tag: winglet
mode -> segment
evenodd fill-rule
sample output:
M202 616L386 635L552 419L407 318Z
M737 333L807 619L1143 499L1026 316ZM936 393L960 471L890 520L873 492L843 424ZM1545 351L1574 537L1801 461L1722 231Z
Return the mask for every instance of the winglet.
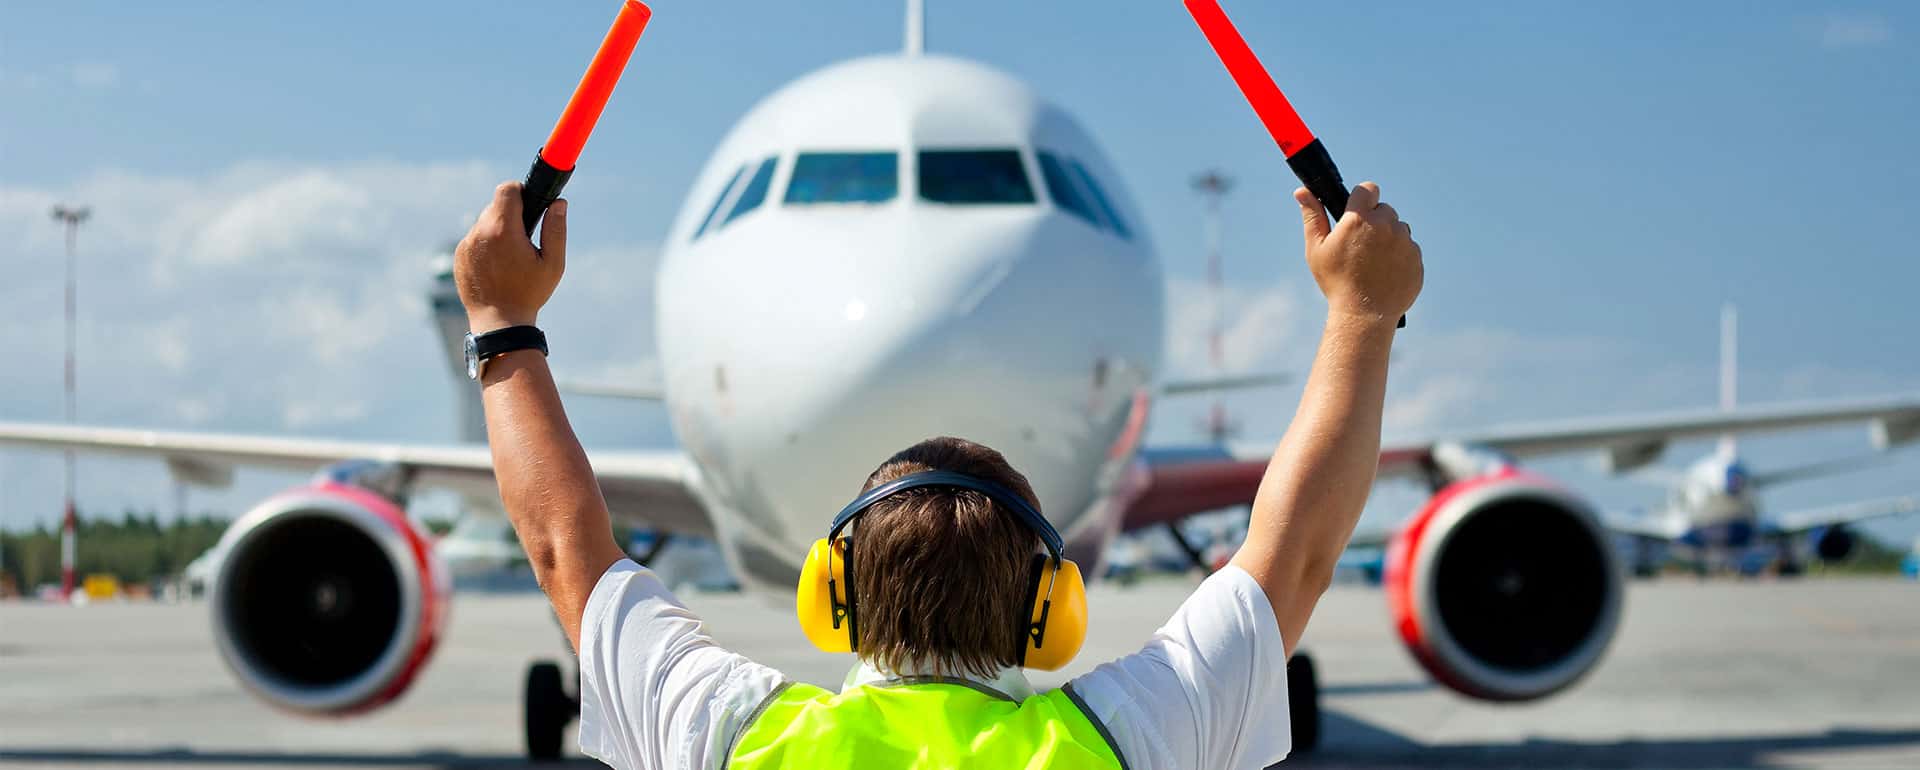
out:
M1720 364L1720 407L1723 412L1733 412L1737 406L1737 310L1731 302L1722 306L1721 319ZM1737 440L1733 434L1725 434L1719 439L1723 454L1732 457L1737 451Z
M910 57L918 56L925 52L925 25L924 4L923 0L907 0L905 31L904 54Z

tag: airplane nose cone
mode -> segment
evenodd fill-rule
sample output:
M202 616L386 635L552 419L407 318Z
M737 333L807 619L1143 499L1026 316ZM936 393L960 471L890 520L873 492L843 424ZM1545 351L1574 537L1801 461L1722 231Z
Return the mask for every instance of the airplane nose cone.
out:
M925 438L951 434L999 449L1033 483L1045 513L1064 531L1087 509L1096 491L1089 486L1124 422L1134 391L1149 384L1161 348L1161 301L1158 271L1136 268L1058 233L1059 224L1028 209L973 213L965 222L943 221L938 212L901 218L897 230L865 233L824 220L806 240L811 268L777 267L742 289L733 309L755 319L756 350L715 352L713 382L684 378L695 388L714 387L706 428L723 433L730 455L716 484L772 551L801 553L882 460Z

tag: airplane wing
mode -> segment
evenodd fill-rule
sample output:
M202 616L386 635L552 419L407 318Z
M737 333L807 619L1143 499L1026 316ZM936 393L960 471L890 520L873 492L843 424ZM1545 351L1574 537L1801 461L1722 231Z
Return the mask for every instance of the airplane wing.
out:
M1776 432L1858 422L1868 422L1875 447L1885 449L1920 439L1920 396L1895 397L1573 420L1528 425L1506 426L1425 439L1383 442L1377 478L1418 477L1436 464L1452 470L1453 450L1472 446L1515 460L1582 451L1604 451L1612 469L1622 471L1640 468L1658 459L1668 442L1733 433ZM1147 448L1139 453L1146 479L1122 515L1122 530L1132 530L1178 520L1191 514L1252 502L1274 443L1214 446Z
M185 479L217 482L237 466L308 472L332 463L349 460L368 460L396 465L420 483L448 488L475 500L498 500L488 448L482 445L430 445L166 431L24 423L0 422L0 444L161 459ZM678 450L620 450L589 453L610 509L620 518L669 531L712 536L714 523L693 489L699 474L690 461Z
M1353 549L1386 548L1390 543L1394 534L1394 529L1356 531L1349 541L1346 547Z
M586 396L636 401L661 402L665 400L665 389L650 385L636 385L580 380L560 380L555 385L560 392Z
M1629 417L1594 418L1496 428L1445 437L1448 442L1485 447L1519 459L1582 450L1605 450L1616 471L1629 470L1653 461L1669 442L1724 434L1777 432L1856 422L1868 422L1875 448L1884 449L1920 439L1920 396L1897 397L1778 405L1732 410L1702 410Z
M1603 527L1613 532L1664 541L1676 540L1685 534L1687 527L1684 520L1674 516L1649 515L1616 511L1604 511L1601 515Z
M1286 384L1292 380L1292 376L1284 373L1256 373L1208 378L1202 378L1170 381L1162 384L1161 393L1168 396L1222 392L1226 391L1270 387Z
M1772 529L1777 533L1785 534L1799 532L1819 527L1855 523L1869 519L1920 512L1920 496L1900 496L1800 510L1772 517Z

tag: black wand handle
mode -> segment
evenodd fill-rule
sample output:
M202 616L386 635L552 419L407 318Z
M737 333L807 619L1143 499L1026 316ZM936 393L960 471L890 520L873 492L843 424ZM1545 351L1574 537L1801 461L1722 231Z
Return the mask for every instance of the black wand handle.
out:
M572 170L559 170L548 163L537 153L524 181L522 190L523 222L527 233L531 238L541 218L552 203L559 198L564 187L571 176Z
M1286 159L1289 165L1303 184L1327 209L1333 220L1337 222L1345 214L1350 192L1328 151L1319 139L1315 139ZM1396 328L1405 328L1407 324L1404 314L1398 321Z

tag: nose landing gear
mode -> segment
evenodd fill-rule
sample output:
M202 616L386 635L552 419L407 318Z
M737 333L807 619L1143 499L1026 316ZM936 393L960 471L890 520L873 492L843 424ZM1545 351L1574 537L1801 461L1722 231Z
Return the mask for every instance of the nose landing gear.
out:
M561 755L564 730L579 714L580 708L578 699L567 691L559 664L549 659L532 663L527 670L523 697L524 735L528 757L535 760L557 760Z

